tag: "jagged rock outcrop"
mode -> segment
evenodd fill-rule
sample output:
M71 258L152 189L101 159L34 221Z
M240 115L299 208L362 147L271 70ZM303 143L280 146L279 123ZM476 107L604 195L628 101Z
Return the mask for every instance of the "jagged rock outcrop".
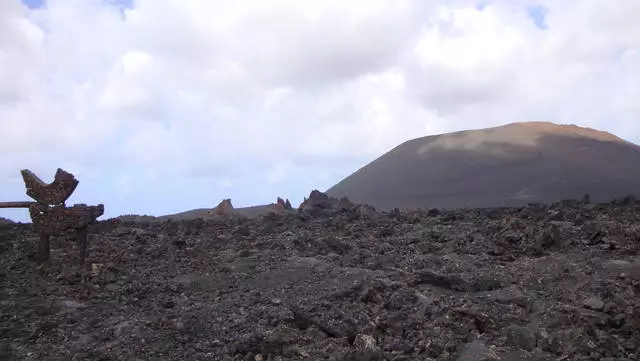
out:
M355 206L346 196L339 199L333 198L317 190L313 190L307 199L306 196L304 200L299 206L298 210L305 213L318 214L324 213L329 214L342 211L352 210Z
M225 199L219 203L216 207L207 212L208 217L224 218L228 218L237 216L237 212L235 212L234 208L231 202L231 199Z
M330 216L337 213L349 213L353 216L368 217L373 216L376 212L376 208L370 205L364 204L358 204L351 202L346 196L339 199L331 197L324 193L317 190L313 190L308 197L305 197L303 202L299 206L298 211L307 214L318 216Z
M293 210L292 206L289 200L287 199L285 200L280 197L278 197L276 202L277 203L273 204L273 208L277 213L288 212Z

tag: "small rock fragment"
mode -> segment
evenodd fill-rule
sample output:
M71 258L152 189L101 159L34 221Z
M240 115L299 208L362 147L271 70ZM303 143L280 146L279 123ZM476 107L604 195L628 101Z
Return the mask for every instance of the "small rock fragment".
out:
M359 334L355 338L353 344L354 351L353 351L347 356L346 360L361 361L378 361L382 360L382 352L378 349L375 338L371 335Z
M104 267L104 264L98 263L92 263L91 266L91 275L92 277L96 277L100 275L101 272Z
M376 348L376 342L374 338L372 336L368 335L358 334L355 338L353 345L356 350L358 351L375 350Z
M69 300L63 300L55 302L55 306L59 311L68 312L74 311L79 309L83 309L89 307L85 304L80 302Z
M604 302L600 299L596 297L590 297L583 302L583 305L585 308L597 311L602 311L604 308Z

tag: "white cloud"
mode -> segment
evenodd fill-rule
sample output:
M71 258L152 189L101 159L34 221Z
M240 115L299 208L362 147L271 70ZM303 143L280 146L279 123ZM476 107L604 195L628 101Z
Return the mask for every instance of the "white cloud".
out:
M0 6L0 65L0 79L4 80L0 85L0 104L12 103L28 99L30 91L38 85L37 73L44 60L45 53L42 46L44 35L41 29L34 25L26 17L28 9L19 3L12 1L4 1Z
M250 0L231 3L219 0L137 0L132 8L123 10L101 0L49 0L47 7L29 11L16 0L0 0L0 177L24 167L42 167L59 161L97 169L131 167L154 174L232 179L234 184L244 184L237 177L249 177L241 165L251 163L267 176L259 182L280 182L304 166L317 167L303 175L325 182L332 168L356 167L405 140L428 134L531 120L566 122L609 130L631 140L640 141L639 104L640 54L640 3L636 0L597 2L585 0L490 1L480 10L475 1L395 0L340 1ZM545 7L547 29L537 28L526 9L534 4Z
M274 166L267 172L266 177L268 183L281 183L286 180L292 166L291 164L286 162L282 162Z

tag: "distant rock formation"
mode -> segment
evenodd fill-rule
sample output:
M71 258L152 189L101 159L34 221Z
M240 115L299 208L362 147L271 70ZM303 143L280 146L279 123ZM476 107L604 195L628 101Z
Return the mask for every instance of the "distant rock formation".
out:
M236 215L236 213L230 199L225 199L219 203L216 207L207 212L207 215L211 217L215 217L228 218Z
M359 204L351 202L346 196L339 199L331 197L324 193L314 189L310 194L308 198L305 197L303 202L299 205L298 212L304 213L312 215L330 216L337 213L349 213L353 216L363 218L369 218L375 215L377 212L376 208L367 204Z
M299 211L309 213L315 213L325 211L330 211L332 212L344 210L352 210L355 206L346 196L339 199L333 198L317 190L313 190L310 194L308 198L305 198L298 208Z
M292 206L289 200L288 199L284 200L282 198L278 197L276 202L277 203L273 204L273 208L276 212L280 213L281 212L285 212L292 211Z

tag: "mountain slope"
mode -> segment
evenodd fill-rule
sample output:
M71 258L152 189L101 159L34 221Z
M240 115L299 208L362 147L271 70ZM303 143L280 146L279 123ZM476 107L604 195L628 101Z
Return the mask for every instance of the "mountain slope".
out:
M498 127L458 132L420 138L405 142L359 170L327 190L327 194L333 197L347 196L353 201L370 204L380 208L435 207L439 208L513 206L537 202L546 203L569 198L579 198L589 192L593 201L608 201L612 198L640 193L640 147L608 133L572 125L561 125L545 122L511 123Z
M156 219L162 221L166 220L171 219L175 221L182 220L188 220L201 218L205 217L206 212L211 210L211 208L201 208L186 211L174 214L160 216ZM235 208L234 212L241 216L251 218L256 217L267 214L273 211L273 204L268 204L262 205Z

